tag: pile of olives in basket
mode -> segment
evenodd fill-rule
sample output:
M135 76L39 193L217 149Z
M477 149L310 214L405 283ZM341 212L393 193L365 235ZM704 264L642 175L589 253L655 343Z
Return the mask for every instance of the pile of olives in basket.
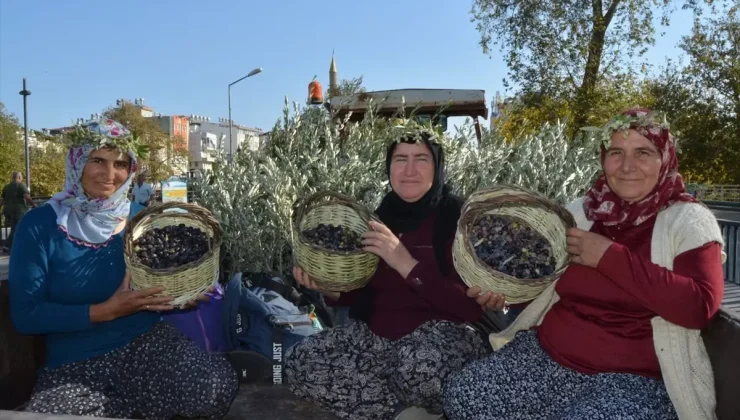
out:
M314 228L303 230L303 236L314 245L332 251L354 251L362 248L361 235L345 227L322 223Z
M552 274L556 268L556 262L549 242L540 234L529 226L515 220L503 216L491 215L486 215L475 222L473 226L470 239L475 249L478 258L495 270L509 275L519 279L537 279Z
M196 261L208 252L209 244L209 239L203 231L197 228L181 224L177 225L171 225L161 228L155 228L148 230L134 241L134 249L139 260L143 264L154 269L167 269L176 267Z

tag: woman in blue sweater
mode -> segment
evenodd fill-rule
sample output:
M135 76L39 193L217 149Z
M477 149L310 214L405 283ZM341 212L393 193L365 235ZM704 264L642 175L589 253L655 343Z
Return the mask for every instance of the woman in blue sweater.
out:
M172 309L170 297L157 297L161 287L131 292L124 260L122 234L131 209L127 193L137 167L137 142L127 129L113 120L102 119L78 128L70 137L74 142L67 155L65 189L50 199L49 204L28 212L18 225L10 260L9 276L11 317L16 328L23 334L44 335L46 339L46 366L40 372L35 390L26 411L120 418L168 419L174 416L220 418L226 414L238 388L235 372L223 358L203 352L174 328L162 322L160 312Z

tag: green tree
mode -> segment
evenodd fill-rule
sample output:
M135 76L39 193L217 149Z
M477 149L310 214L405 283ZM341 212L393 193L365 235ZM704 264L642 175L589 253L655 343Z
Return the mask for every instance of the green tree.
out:
M64 186L65 174L66 169L65 164L67 149L60 141L58 137L50 136L38 131L34 133L37 140L35 146L29 149L31 165L31 190L36 197L48 197L62 190Z
M570 103L572 111L572 131L593 123L592 101L599 95L599 85L606 76L623 76L633 72L638 60L655 41L654 14L659 13L663 24L668 25L670 15L677 5L693 9L697 15L701 13L703 4L711 5L722 0L568 0L546 1L475 0L471 11L472 19L481 35L480 44L484 52L490 54L492 45L498 44L504 54L509 70L507 87L512 85L530 105L538 106L536 98L549 98Z
M683 39L680 46L686 52L689 63L683 70L670 61L660 79L653 82L654 95L657 99L656 107L666 112L681 141L681 170L689 181L699 183L740 184L740 94L740 30L739 7L735 6L716 16L695 22L692 34Z
M141 116L141 110L132 104L125 102L123 104L103 111L105 116L120 122L141 138L143 144L148 147L149 155L142 162L141 169L149 175L151 181L160 181L166 179L175 174L175 159L187 157L187 150L178 150L175 146L176 139L171 137L164 132L154 120Z
M23 172L25 167L24 156L24 143L18 135L22 128L18 122L17 118L6 110L4 104L0 101L0 158L0 185L4 185L10 181L12 172L17 171Z
M533 96L517 98L507 105L495 123L506 139L517 139L524 135L532 134L540 130L543 124L559 121L564 122L573 121L575 111L573 101L560 97L548 97L541 95ZM650 84L632 75L605 77L599 83L591 99L589 125L602 125L615 115L629 108L640 107L650 108L654 106L656 100Z

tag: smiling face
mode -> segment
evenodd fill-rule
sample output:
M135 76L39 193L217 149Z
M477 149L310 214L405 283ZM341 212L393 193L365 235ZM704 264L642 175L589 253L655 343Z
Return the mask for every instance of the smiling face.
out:
M402 199L407 202L412 203L421 199L432 187L435 175L434 161L432 153L425 143L417 143L413 144L405 143L399 143L395 148L391 157L390 172L390 181L393 191Z
M613 192L622 199L630 203L639 201L651 193L657 184L662 163L661 154L651 141L634 130L630 129L627 133L621 132L614 133L611 138L611 144L606 153L603 164L605 175L609 186Z
M105 148L92 151L84 168L81 183L84 190L88 197L93 198L108 198L125 183L128 178L131 164L131 160L128 154L122 153L116 149L111 149Z

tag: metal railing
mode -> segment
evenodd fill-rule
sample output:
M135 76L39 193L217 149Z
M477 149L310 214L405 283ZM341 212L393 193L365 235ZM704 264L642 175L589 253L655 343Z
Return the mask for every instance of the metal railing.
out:
M702 200L713 201L719 201L740 203L740 185L705 185L697 187L696 197Z
M724 266L724 272L725 280L740 285L740 222L723 220L719 220L719 222L725 242L725 251L727 255L727 259Z

